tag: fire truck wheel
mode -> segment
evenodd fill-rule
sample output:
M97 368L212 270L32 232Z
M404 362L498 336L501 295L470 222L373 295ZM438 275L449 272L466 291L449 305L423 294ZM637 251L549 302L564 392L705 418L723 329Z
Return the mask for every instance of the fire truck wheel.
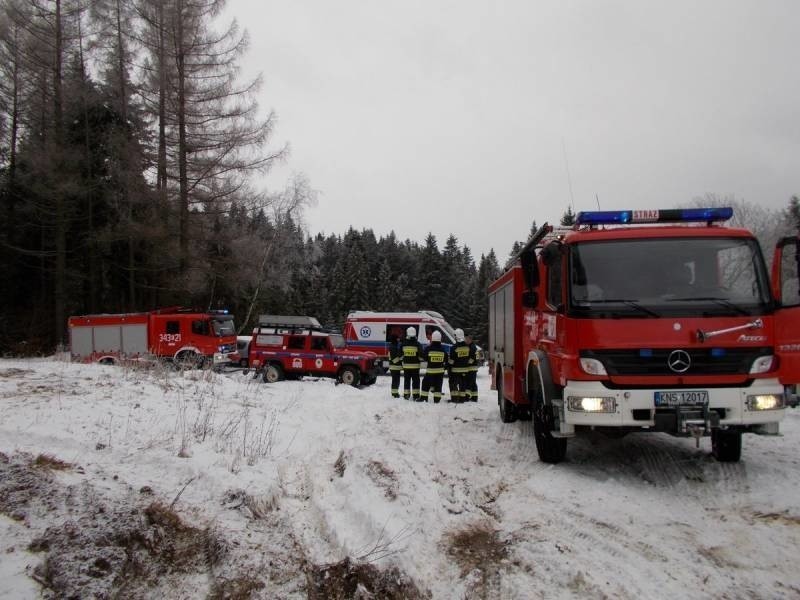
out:
M717 461L722 462L738 462L741 456L742 440L742 433L738 431L725 430L717 428L713 428L711 434L712 450L712 454Z
M502 385L499 381L496 386L497 390L499 408L501 420L504 423L514 423L517 419L516 406L505 398L503 392Z
M265 367L263 377L263 381L267 383L275 383L284 379L284 374L283 370L281 366L276 364L270 364Z
M567 441L565 438L555 438L552 434L552 426L553 420L552 411L541 402L538 401L533 413L533 425L535 440L539 457L542 462L555 464L561 462L564 458L566 453Z
M534 436L539 457L542 462L554 464L562 461L566 455L567 443L566 438L556 438L551 434L555 426L555 420L552 410L552 406L546 402L547 397L554 398L554 391L551 385L546 385L538 368L530 374L533 387L529 392L531 405ZM549 377L546 384L550 384Z
M353 367L348 366L341 369L339 376L341 383L348 385L357 386L359 382L360 376L359 372Z
M175 358L176 366L181 369L185 369L202 368L204 363L204 357L193 351L181 351Z

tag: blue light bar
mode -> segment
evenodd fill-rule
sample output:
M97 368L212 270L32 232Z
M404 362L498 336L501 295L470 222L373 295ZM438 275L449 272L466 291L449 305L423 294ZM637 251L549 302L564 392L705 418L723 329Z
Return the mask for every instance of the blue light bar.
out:
M617 225L647 223L713 222L718 221L725 221L731 218L733 214L733 209L729 207L717 207L713 208L666 209L658 210L651 209L643 210L597 211L584 211L577 214L576 225L598 225L602 224Z

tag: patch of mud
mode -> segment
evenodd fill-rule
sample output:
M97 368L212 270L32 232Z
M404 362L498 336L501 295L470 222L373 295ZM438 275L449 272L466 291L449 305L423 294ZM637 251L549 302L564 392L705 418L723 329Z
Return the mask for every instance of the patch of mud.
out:
M0 369L0 378L12 378L23 377L30 374L34 374L34 370L15 368L8 368L6 369Z
M500 566L508 557L508 541L502 539L498 531L486 522L477 522L445 533L440 544L445 553L454 560L459 567L466 584L469 597L489 597L497 594L501 584Z
M347 558L337 563L325 565L316 565L310 568L308 574L308 600L333 600L378 598L389 600L413 600L429 598L430 594L423 594L409 578L395 567L383 570L370 563L359 563Z
M367 465L366 470L367 474L372 481L379 487L383 489L385 497L390 500L396 500L398 491L398 485L396 473L380 461L371 460Z

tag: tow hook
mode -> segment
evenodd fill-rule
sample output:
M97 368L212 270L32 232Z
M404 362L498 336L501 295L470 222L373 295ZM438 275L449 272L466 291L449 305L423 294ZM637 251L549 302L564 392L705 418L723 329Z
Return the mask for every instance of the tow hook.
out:
M704 425L697 424L691 423L687 423L686 428L688 432L695 440L696 444L696 448L700 448L700 440L703 436L706 429Z

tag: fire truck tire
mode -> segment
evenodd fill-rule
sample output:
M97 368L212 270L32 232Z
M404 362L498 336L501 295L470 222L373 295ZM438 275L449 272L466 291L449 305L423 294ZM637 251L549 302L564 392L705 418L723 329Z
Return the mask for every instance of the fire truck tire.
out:
M263 381L267 383L275 383L284 379L284 373L282 368L279 364L269 363L265 368L263 375Z
M555 398L555 389L550 379L547 363L542 360L538 368L532 367L529 372L528 393L531 404L531 408L535 441L539 457L542 462L554 464L562 461L566 455L567 443L566 438L557 438L552 435L555 425L555 421L552 406L548 400ZM544 367L547 377L543 376L542 367Z
M176 355L175 360L176 366L182 369L191 369L195 368L199 369L203 367L204 361L204 357L196 352L189 350L180 352Z
M516 406L505 398L503 393L502 380L499 379L496 386L498 397L498 402L500 415L502 423L514 423L517 419Z
M339 379L341 383L348 385L357 386L359 383L360 378L360 374L356 368L350 366L346 366L341 369L339 375Z
M742 432L713 428L711 434L712 450L712 454L717 461L722 462L737 462L741 459L742 437Z

